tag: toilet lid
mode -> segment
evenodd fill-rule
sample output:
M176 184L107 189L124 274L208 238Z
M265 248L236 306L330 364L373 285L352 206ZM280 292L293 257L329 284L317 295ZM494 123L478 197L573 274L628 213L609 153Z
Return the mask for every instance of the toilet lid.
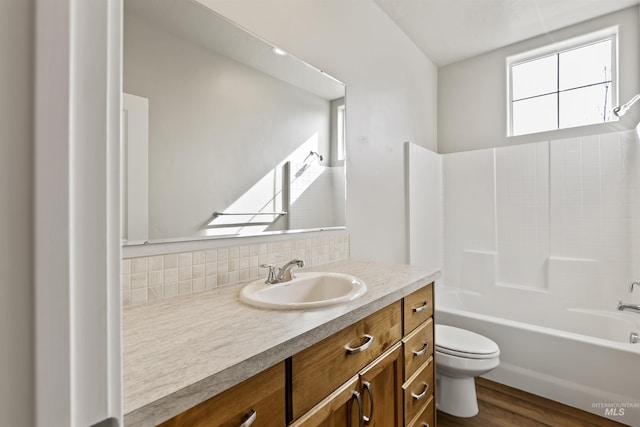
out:
M462 357L481 359L497 357L500 354L498 345L490 339L476 333L466 330L446 325L435 324L435 330L436 350L440 352Z

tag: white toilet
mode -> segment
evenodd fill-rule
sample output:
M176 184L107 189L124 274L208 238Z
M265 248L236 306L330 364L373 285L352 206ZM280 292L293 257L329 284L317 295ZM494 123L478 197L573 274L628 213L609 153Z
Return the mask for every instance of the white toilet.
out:
M436 396L437 410L459 417L471 417L477 415L478 409L474 377L484 374L498 366L500 350L497 344L488 338L473 332L451 326L435 324Z

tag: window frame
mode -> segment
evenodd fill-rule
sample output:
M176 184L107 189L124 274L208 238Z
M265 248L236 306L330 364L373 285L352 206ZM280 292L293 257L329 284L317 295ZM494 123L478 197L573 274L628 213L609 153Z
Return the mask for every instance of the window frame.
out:
M514 66L546 57L559 54L607 40L611 39L611 109L618 104L618 60L619 26L613 26L607 28L585 34L524 52L506 57L506 73L507 77L506 88L507 97L506 95L507 126L506 133L508 138L525 136L539 133L550 132L609 123L619 121L618 117L612 114L612 118L607 122L601 122L569 127L559 127L552 129L520 134L513 134L513 106L514 102L512 98L513 88L512 70Z

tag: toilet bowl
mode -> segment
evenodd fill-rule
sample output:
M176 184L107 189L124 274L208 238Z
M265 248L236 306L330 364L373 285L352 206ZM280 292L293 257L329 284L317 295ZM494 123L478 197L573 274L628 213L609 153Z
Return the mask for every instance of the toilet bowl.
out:
M495 342L479 334L452 326L435 324L436 391L436 405L438 410L459 417L471 417L477 415L478 409L475 385L475 377L486 373L495 368L499 365L499 347Z

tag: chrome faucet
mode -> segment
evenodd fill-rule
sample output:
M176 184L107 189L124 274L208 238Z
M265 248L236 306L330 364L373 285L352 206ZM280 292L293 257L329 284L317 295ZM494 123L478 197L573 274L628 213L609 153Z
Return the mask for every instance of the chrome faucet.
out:
M619 311L628 310L634 311L640 313L640 304L625 304L621 302L623 301L620 301L617 307Z
M300 268L304 267L304 261L299 259L293 259L285 264L276 272L276 266L272 264L264 264L260 267L268 269L268 275L265 284L273 284L291 281L295 277L292 270L296 266Z

